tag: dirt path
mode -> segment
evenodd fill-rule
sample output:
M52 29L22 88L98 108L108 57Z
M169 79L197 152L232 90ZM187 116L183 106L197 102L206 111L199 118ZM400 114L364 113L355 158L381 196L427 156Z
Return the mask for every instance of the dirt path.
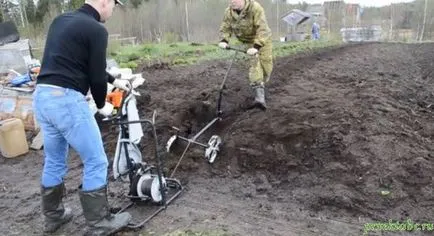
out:
M433 155L434 120L432 105L434 101L432 72L434 56L434 44L413 45L403 44L364 44L331 49L312 55L283 58L277 61L267 93L269 108L266 112L245 109L252 94L247 85L245 67L238 61L230 74L223 103L224 119L210 132L203 134L203 141L207 141L212 133L219 134L224 140L224 149L212 167L205 162L202 148L192 147L175 174L187 189L176 202L150 222L142 231L159 235L179 229L220 230L239 235L361 235L364 224L376 221L386 222L390 219L401 222L408 219L418 223L434 223L434 160ZM142 117L150 117L152 109L158 109L157 124L161 147L172 133L170 126L180 127L184 135L193 135L214 116L214 106L218 88L229 62L211 62L187 68L149 68L143 73L148 82L140 102ZM0 159L0 208L3 213L0 217L0 235L39 235L42 223L38 182L43 162L42 152L33 152L25 157L12 160ZM68 191L66 205L74 207L76 214L81 214L76 188L80 182L82 168L78 157L72 152L66 184ZM62 229L67 236L82 233L84 221L81 216ZM165 154L168 174L172 171L180 154ZM116 205L123 188L112 183L110 200ZM113 154L115 133L105 137L109 155ZM425 235L420 230L407 235ZM139 232L126 232L125 235L135 235ZM390 191L389 195L382 195L380 191ZM141 210L134 210L133 214L138 216ZM104 134L110 130L103 126Z

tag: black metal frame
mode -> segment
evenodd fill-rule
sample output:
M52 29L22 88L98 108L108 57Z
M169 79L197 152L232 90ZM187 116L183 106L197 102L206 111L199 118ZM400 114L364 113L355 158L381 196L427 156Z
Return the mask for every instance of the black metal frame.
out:
M131 223L126 227L133 229L141 227L163 210L166 209L168 204L169 204L179 196L183 190L183 187L178 180L171 178L165 178L166 182L166 186L163 183L163 169L161 157L158 153L158 140L155 125L155 111L152 120L144 119L133 121L127 121L127 116L122 114L122 110L124 106L126 98L132 93L132 89L123 96L118 114L102 120L105 122L110 122L114 125L119 125L121 134L121 140L129 138L127 125L137 123L150 125L152 129L152 134L154 141L154 147L155 157L157 161L157 167L150 166L151 169L156 169L160 187L160 192L162 197L161 206L153 214L137 224ZM143 163L133 163L129 157L128 148L128 143L124 142L123 148L125 149L125 156L128 169L129 181L130 192L135 187L133 182L134 176L137 172L137 171L143 167ZM166 190L169 190L165 187L176 189L176 193L167 200L166 195ZM116 214L119 214L137 203L133 201L131 203L119 210ZM138 199L139 201L144 199L139 197L131 196L126 196L132 200Z

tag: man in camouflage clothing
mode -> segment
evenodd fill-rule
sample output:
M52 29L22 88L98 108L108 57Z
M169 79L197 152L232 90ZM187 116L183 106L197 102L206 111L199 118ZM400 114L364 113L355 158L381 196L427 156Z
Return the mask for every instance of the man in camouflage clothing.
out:
M263 8L259 3L254 0L230 0L230 5L225 11L223 20L220 28L221 40L218 46L225 49L228 48L229 38L233 35L248 48L247 53L252 56L249 72L249 80L251 85L255 92L255 105L257 105L263 109L266 109L265 96L264 92L265 84L269 79L273 68L272 53L272 44L271 31L268 25Z

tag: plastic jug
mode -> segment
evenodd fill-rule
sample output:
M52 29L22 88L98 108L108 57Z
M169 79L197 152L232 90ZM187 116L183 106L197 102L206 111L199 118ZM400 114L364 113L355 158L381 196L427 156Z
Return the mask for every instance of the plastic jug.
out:
M0 121L0 149L2 156L8 158L12 158L26 153L29 151L29 147L27 141L23 121L17 118L12 118L6 120Z

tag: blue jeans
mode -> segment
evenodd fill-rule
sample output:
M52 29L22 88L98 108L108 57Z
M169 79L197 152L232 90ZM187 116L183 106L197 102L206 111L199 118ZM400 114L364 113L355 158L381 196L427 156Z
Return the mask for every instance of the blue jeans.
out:
M90 191L103 187L107 182L107 173L108 161L105 153L99 128L93 115L90 110L84 95L75 90L48 85L37 85L36 89L33 95L33 107L36 119L42 130L43 134L45 158L41 184L45 187L51 187L62 183L68 169L67 164L68 151L69 145L78 153L84 165L84 170L82 188L83 191Z

